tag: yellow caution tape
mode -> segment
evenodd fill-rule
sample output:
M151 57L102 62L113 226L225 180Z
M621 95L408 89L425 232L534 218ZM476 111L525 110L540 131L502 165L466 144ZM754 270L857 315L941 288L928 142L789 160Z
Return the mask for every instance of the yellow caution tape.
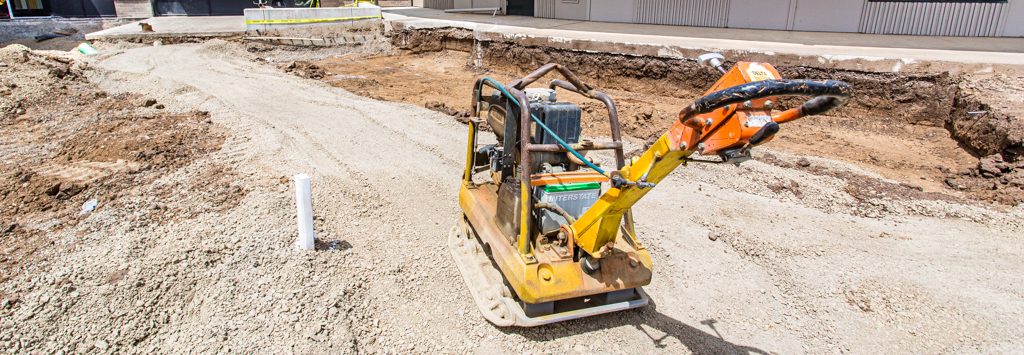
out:
M343 17L337 18L325 18L303 19L276 19L254 20L245 20L245 25L274 24L297 24L320 23L346 21L368 19L373 19L382 18L382 15L373 15L371 16Z

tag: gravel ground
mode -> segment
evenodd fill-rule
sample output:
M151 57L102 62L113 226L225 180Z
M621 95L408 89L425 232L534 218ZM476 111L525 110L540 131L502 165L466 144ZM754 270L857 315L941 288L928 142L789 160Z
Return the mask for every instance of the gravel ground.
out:
M760 152L759 158L778 160L773 164L755 161L740 166L695 164L672 175L635 208L639 232L654 256L655 276L647 290L654 303L647 308L531 329L504 329L491 326L479 314L444 246L447 231L459 214L456 196L464 152L465 127L446 115L422 108L359 97L319 81L300 78L260 62L241 45L214 40L209 43L110 49L102 58L93 59L89 78L110 93L134 93L152 97L175 111L205 111L229 132L220 150L159 178L153 187L197 179L209 164L227 165L246 192L236 206L224 211L202 211L159 224L143 216L151 202L138 195L139 204L97 210L72 227L45 235L52 243L18 275L0 285L5 298L0 308L0 349L6 352L180 353L184 352L407 353L817 353L834 352L885 353L1024 352L1024 243L1024 207L997 210L955 202L878 193L861 195L851 181L886 182L881 176L831 159L810 159L806 164L861 177L855 180L784 166L801 158L782 151ZM305 253L293 251L295 221L288 175L311 173L320 251ZM178 187L166 199L189 202L190 189ZM767 188L777 181L788 182L781 188Z

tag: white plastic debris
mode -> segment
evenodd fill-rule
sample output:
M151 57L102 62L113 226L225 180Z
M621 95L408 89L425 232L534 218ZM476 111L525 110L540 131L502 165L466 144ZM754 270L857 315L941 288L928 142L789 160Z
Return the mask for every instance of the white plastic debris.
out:
M87 201L82 205L80 214L83 215L87 214L93 211L97 207L98 203L97 199L94 198Z
M296 196L298 239L296 242L296 249L301 250L314 250L315 232L313 228L312 208L311 199L311 188L310 177L305 174L299 174L294 176Z

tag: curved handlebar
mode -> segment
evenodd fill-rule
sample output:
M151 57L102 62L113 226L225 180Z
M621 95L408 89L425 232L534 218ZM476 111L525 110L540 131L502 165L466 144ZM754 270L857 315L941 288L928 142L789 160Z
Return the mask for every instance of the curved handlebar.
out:
M813 115L823 113L842 105L850 95L852 90L848 83L835 80L816 81L812 80L765 80L735 86L706 95L681 111L679 115L679 120L684 123L694 115L708 113L727 105L774 96L816 96L807 101L798 108L787 111L785 121L808 115Z

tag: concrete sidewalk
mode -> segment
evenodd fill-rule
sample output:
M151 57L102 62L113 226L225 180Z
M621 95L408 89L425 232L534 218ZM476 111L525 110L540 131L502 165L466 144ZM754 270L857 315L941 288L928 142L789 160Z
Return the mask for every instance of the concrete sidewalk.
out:
M1024 38L981 38L913 36L759 30L614 23L549 19L519 16L493 16L482 14L454 14L432 9L416 8L385 8L385 19L406 28L430 28L453 27L471 29L480 32L539 38L543 37L574 41L605 42L633 47L646 45L675 49L733 51L743 51L767 54L785 54L820 57L826 60L843 60L860 59L872 61L884 60L915 61L942 61L963 63L1024 65Z
M117 40L171 38L177 37L190 38L217 38L241 36L245 33L245 24L243 16L196 16L192 17L178 16L166 16L164 17L155 17L92 33L86 35L86 40ZM140 22L144 22L152 26L154 32L142 32Z
M800 57L799 62L843 62L843 67L877 70L929 66L933 61L978 66L997 64L1010 65L1024 65L1024 38L976 38L909 36L710 28L678 26L610 23L549 19L519 16L494 16L478 14L450 14L439 10L419 8L383 8L385 20L392 29L461 28L475 31L477 37L513 41L525 45L542 45L551 47L625 54L670 57L691 57L700 52L711 51L729 52L753 60L752 54L767 57L786 55ZM245 32L244 18L240 16L205 16L201 17L156 17L85 35L88 40L131 40L175 37L192 38L217 38L243 36ZM143 33L138 22L150 23L155 32Z

